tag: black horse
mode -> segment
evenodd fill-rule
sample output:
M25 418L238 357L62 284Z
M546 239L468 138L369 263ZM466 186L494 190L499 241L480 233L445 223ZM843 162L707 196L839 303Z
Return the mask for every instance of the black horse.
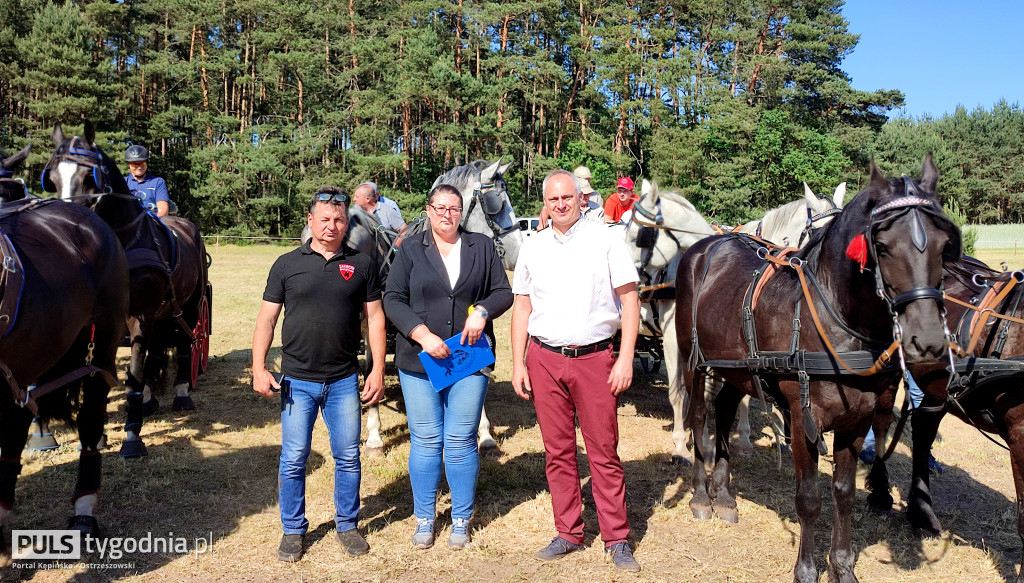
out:
M45 190L58 193L62 199L86 204L114 230L124 248L128 261L130 280L130 303L128 323L132 352L127 378L127 437L120 451L122 458L148 455L141 437L143 416L156 410L157 402L151 391L158 383L166 349L174 347L177 353L174 411L196 408L187 391L195 387L198 375L206 366L209 348L211 289L208 281L205 245L196 226L182 217L166 216L161 219L143 209L139 200L131 194L115 163L95 145L95 130L87 121L83 137L65 138L60 125L55 126L53 137L56 148L43 173L42 183Z
M116 384L115 354L124 332L128 305L128 264L113 230L86 208L50 199L27 199L24 183L13 179L11 169L28 155L28 148L9 158L0 155L0 251L0 374L6 387L0 397L0 543L6 546L5 535L15 496L15 485L22 466L20 460L34 412L43 419L62 418L76 423L82 448L74 494L75 515L68 526L96 536L100 530L93 514L101 479L101 457L97 447L102 437L109 389Z
M821 434L833 430L834 474L833 478L834 522L828 570L830 581L856 582L851 536L851 510L855 499L856 456L870 425L878 399L892 391L902 372L896 363L937 363L948 354L940 292L943 257L960 257L960 233L942 212L935 195L938 173L930 155L925 159L921 181L885 179L872 164L869 186L850 202L845 211L788 260L765 261L768 249L737 234L712 237L697 243L683 256L676 279L677 299L676 322L681 356L691 358L683 374L691 405L686 419L695 444L701 444L707 406L704 400L703 361L727 382L715 401L717 419L716 458L710 484L700 447L695 447L691 509L697 518L709 518L713 512L729 522L738 520L735 500L729 490L730 472L728 431L742 396L767 394L787 410L796 434L792 447L796 477L796 506L802 533L794 573L796 582L818 581L814 557L814 526L822 505L816 480L819 455L827 450ZM756 286L761 271L776 271L763 286ZM840 360L848 364L857 374L847 374Z
M975 259L964 257L959 261L947 264L944 271L945 303L949 320L958 323L955 328L957 342L964 355L1007 361L1007 368L1001 371L999 364L988 361L989 370L972 374L963 370L951 380L948 370L943 366L914 365L910 371L925 395L921 404L912 411L912 476L907 505L907 520L917 532L926 536L938 536L942 525L934 513L930 488L929 453L942 418L948 412L983 431L1000 436L1008 446L1018 502L1017 532L1024 542L1024 515L1021 511L1021 502L1024 498L1024 393L1020 389L1024 366L1021 360L1024 355L1024 272L998 273ZM884 460L876 458L867 480L870 508L883 513L892 513L889 477ZM892 402L880 404L873 425L876 436L886 435L892 420ZM1024 571L1017 576L1018 583L1024 583Z

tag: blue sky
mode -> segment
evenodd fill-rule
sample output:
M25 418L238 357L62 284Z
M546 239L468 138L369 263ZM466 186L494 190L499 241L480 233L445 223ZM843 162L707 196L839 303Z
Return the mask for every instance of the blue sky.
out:
M860 41L851 55L844 59L843 70L852 77L852 86L859 90L900 89L905 95L906 107L890 113L890 117L902 115L917 117L927 113L934 117L953 112L959 103L971 111L979 105L989 109L1001 99L1024 106L1024 3L1020 0L848 0L842 11L849 23L849 32L861 35Z

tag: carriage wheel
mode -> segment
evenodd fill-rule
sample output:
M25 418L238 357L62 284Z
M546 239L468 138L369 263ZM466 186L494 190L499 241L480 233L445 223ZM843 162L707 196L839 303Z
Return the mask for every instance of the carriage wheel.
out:
M200 304L199 322L202 326L202 351L199 372L203 373L207 370L208 366L210 347L210 338L212 335L212 290L208 286L207 293Z
M198 378L199 373L205 369L206 361L208 359L209 341L209 305L205 296L200 301L198 312L198 320L193 332L196 340L192 341L190 359L191 387L195 388Z

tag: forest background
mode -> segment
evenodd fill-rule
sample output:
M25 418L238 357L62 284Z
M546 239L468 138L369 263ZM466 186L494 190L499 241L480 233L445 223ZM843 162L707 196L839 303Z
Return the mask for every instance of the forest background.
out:
M686 0L668 5L640 0L573 2L561 0L468 1L128 0L0 0L0 147L9 153L31 142L36 148L21 174L35 194L42 194L37 180L53 146L50 137L55 122L79 132L85 117L96 122L102 147L124 166L122 152L131 143L151 149L151 171L165 178L181 213L207 233L295 237L302 225L310 194L321 184L352 185L372 179L412 217L418 212L434 179L448 168L477 159L514 161L507 182L518 215L534 214L540 203L540 181L550 169L589 165L596 188L608 195L618 175L652 178L683 193L706 215L727 225L747 220L800 195L802 180L824 195L845 179L854 193L863 185L872 155L886 175L919 174L924 154L934 152L941 175L940 188L946 207L971 223L1024 222L1024 111L1006 102L968 112L962 108L940 118L887 119L887 112L904 105L900 90L856 90L840 66L857 44L838 0Z

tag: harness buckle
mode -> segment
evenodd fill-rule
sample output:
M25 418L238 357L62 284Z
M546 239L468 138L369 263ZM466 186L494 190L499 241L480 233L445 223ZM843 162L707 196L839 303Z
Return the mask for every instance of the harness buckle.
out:
M36 385L29 385L24 391L24 397L20 402L16 400L16 405L20 408L24 408L28 403L31 397L31 391L36 388Z
M3 260L2 267L5 270L11 273L17 273L17 262L13 256L5 256Z

